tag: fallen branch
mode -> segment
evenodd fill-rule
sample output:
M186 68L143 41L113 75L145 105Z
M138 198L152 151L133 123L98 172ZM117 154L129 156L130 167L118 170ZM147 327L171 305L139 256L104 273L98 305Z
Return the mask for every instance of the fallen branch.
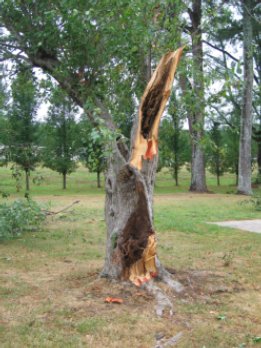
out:
M73 202L73 203L66 207L56 212L52 211L44 210L41 211L47 216L51 216L59 214L66 211L72 207L73 206L79 203L80 201L78 200L76 201Z

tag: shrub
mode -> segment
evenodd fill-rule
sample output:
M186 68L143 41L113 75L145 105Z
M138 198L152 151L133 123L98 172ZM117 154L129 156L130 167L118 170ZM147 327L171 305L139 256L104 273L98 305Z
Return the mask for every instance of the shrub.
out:
M249 203L253 206L256 211L261 211L261 196L255 195L257 196L252 196L250 200L249 199Z
M244 200L240 203L242 204L247 204L251 205L254 209L254 210L259 211L261 211L261 196L257 195L252 196L250 199Z
M42 211L40 207L36 202L29 198L22 200L17 200L8 205L8 203L0 204L0 240L3 239L12 238L20 235L24 232L29 231L37 231L41 223L45 219L45 215Z

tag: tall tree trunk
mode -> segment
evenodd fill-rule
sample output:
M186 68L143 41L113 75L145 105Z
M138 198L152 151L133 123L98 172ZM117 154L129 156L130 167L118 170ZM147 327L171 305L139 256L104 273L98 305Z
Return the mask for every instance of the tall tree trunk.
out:
M252 195L251 180L251 150L252 128L252 100L253 78L253 38L251 18L251 12L252 0L242 0L243 12L243 22L244 44L244 78L243 97L241 121L239 153L239 171L238 194Z
M178 115L176 110L173 110L172 113L172 118L174 129L173 145L174 157L174 173L175 185L178 186L178 175L180 163L179 162L179 153L181 149L180 144L180 127L179 123L180 119L179 115ZM174 97L174 103L176 99Z
M196 134L197 132L196 136L192 138L192 151L191 172L191 180L190 191L195 192L201 193L209 191L208 190L206 185L205 166L204 155L203 150L200 143L202 138L202 136L197 129Z
M221 174L220 165L220 157L219 153L217 153L216 166L217 182L217 186L220 186L220 172ZM216 151L219 151L219 147L218 150Z
M238 186L239 179L238 166L239 168L238 163L238 157L237 160L236 159L233 165L233 169L236 176L236 186Z
M63 179L63 189L65 190L67 186L67 173L65 172L62 173Z
M203 64L203 49L202 40L201 21L202 15L201 4L201 0L193 0L192 5L192 9L189 9L189 14L191 19L192 25L191 33L192 39L193 70L193 79L194 83L193 88L193 109L189 113L189 127L191 136L192 148L192 159L191 180L190 191L197 192L207 192L204 154L202 147L202 139L204 135L204 87Z
M174 169L174 173L175 185L177 186L179 185L178 178L178 174L179 168L177 160L178 161L177 157L175 160Z
M101 188L101 183L100 176L101 172L99 171L97 171L97 188Z
M218 172L217 175L217 186L220 186L220 176Z
M25 173L26 185L26 191L30 191L30 177L29 179L30 175L30 171L29 169L25 169Z

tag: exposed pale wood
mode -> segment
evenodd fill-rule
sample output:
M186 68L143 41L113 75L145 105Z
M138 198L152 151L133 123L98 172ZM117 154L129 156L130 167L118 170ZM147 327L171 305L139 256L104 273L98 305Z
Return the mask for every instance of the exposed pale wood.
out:
M158 131L161 117L163 113L170 94L176 69L181 56L182 54L183 46L174 52L170 52L164 55L160 61L157 68L154 72L146 88L141 100L138 115L138 125L134 139L131 155L130 164L140 170L142 169L142 159L152 159L153 156L157 154ZM159 88L162 95L159 108L156 115L154 115L154 121L149 133L147 140L142 133L142 120L144 116L142 110L146 98L150 97L150 93L158 88ZM161 85L163 77L167 72L167 77L163 89Z

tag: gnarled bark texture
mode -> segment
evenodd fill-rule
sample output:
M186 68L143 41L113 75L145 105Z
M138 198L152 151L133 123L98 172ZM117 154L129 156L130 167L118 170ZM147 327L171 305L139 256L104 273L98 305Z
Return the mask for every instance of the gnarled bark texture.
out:
M170 52L163 57L146 88L140 104L137 120L134 122L130 154L119 139L114 145L114 149L106 177L106 195L105 212L107 227L107 235L106 258L102 275L109 277L129 279L138 285L157 275L166 276L163 268L156 258L155 245L155 232L153 226L153 192L157 162L157 148L159 123L170 93L175 71L183 49L179 49L175 52Z

